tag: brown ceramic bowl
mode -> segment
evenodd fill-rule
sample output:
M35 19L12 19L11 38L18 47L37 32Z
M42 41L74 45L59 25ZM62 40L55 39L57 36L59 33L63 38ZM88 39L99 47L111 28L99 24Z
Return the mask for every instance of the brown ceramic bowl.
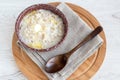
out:
M45 51L49 51L55 48L62 43L65 38L66 34L67 34L67 30L68 24L66 19L63 13L58 9L50 5L46 4L35 4L37 5L33 5L27 8L23 11L21 12L16 21L15 27L15 31L19 41L24 45L22 46L24 46L31 49L35 51L40 51L41 52ZM52 47L45 49L37 49L30 47L21 40L19 36L19 28L21 27L19 27L22 20L24 16L31 12L35 10L40 10L41 9L50 10L52 12L57 15L62 19L64 26L64 33L62 38L59 43L58 41L58 44L57 44Z

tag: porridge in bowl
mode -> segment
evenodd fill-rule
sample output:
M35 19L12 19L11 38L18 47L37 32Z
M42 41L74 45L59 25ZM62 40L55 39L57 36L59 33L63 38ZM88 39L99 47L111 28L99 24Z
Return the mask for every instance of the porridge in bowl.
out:
M18 36L20 37L21 41L25 43L28 46L35 49L47 49L52 47L59 43L62 39L64 35L65 31L64 33L64 24L62 18L52 12L48 10L42 9L38 10L35 10L25 15L21 21L19 27L19 34Z

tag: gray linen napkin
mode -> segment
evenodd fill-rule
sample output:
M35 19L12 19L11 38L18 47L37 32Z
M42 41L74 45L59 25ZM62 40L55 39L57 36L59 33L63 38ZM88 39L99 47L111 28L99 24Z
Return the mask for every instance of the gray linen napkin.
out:
M47 61L47 60L56 55L60 55L59 54L67 52L73 48L82 40L92 31L88 25L78 16L75 12L64 3L62 3L58 5L57 8L63 12L67 19L68 23L68 32L66 37L62 44L60 45L55 49L51 51L47 52L36 52L24 47L21 43L21 45L19 45L27 54L41 69L47 76L50 80L66 80L80 65L89 57L100 47L103 41L100 37L101 36L97 36L93 39L84 45L80 48L73 54L71 56L69 59L68 63L67 64L61 71L54 73L48 73L44 71L45 64Z

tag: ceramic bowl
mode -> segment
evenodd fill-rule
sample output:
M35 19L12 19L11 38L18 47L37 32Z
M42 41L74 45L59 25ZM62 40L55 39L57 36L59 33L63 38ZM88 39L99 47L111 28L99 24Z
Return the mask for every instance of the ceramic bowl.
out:
M35 4L37 5L33 5L27 8L21 12L16 21L15 26L15 31L18 39L22 45L33 50L38 51L43 51L41 52L45 51L49 51L54 49L60 45L63 41L64 40L67 33L68 24L66 18L62 12L58 9L57 8L47 4ZM59 16L62 20L64 25L64 33L62 39L59 41L61 42L59 42L55 45L49 48L45 49L37 49L30 47L26 44L20 39L19 34L20 27L19 27L21 22L25 15L26 15L31 12L37 10L39 10L42 9L48 10Z

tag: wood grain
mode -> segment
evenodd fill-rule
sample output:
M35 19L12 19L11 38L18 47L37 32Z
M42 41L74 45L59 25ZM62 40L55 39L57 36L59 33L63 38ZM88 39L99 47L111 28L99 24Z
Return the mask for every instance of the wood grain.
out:
M88 80L97 72L103 61L105 56L106 48L106 40L105 35L103 30L100 34L100 35L104 41L103 45L97 50L99 51L96 51L94 55L93 55L89 58L74 72L67 80ZM18 40L15 33L14 32L12 43L12 49L14 57L18 66L23 74L30 80L48 80L48 79L38 66L26 55L26 53L17 46L16 41ZM96 20L94 16L92 16L89 12L78 6L70 3L67 3L67 5L73 9L91 28L94 28L100 25L98 21ZM51 5L56 6L60 3L58 2L53 2L55 3L50 3Z

